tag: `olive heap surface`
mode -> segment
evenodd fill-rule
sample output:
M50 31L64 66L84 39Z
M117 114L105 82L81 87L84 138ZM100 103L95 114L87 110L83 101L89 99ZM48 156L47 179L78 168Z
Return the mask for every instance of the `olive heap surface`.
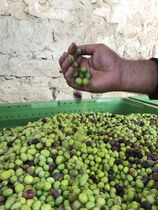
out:
M52 117L47 117L38 121L28 123L27 125L9 129L3 129L0 133L0 210L54 210L52 209L67 210L133 210L158 210L158 116L153 114L131 114L126 116L107 113L64 114L60 113Z

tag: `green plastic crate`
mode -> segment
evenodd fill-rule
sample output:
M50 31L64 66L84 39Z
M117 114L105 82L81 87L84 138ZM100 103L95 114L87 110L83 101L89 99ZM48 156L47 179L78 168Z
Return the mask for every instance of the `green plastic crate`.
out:
M117 98L113 98L112 99L108 99L86 100L82 100L81 102L71 101L60 101L38 102L29 103L15 104L1 104L0 107L0 129L10 127L14 127L18 125L24 125L28 122L30 121L34 121L47 116L51 116L57 113L81 113L89 111L92 112L110 112L116 114L122 114L126 115L132 113L151 113L158 114L158 107L154 105L150 104L144 103L135 99L126 98L126 99Z
M143 96L145 95L141 96L136 96L131 98L134 99L135 99L142 102L154 105L158 106L158 100L153 99L155 100L150 100L148 96Z

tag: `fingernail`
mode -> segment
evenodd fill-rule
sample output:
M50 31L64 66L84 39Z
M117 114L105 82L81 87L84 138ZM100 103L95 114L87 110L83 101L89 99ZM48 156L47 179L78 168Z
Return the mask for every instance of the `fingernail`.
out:
M75 43L73 41L70 46L71 50L75 45Z

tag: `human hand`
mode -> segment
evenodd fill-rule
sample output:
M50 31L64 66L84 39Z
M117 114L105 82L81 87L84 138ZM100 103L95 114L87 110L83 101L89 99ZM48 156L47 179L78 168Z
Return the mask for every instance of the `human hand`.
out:
M100 93L109 91L120 90L121 88L121 74L119 66L120 66L122 59L113 51L105 45L103 44L93 44L77 46L74 42L69 46L68 52L64 52L62 56L60 57L59 62L60 65L65 78L69 86L70 86L75 89L91 92L96 93ZM76 85L74 79L73 74L75 69L72 66L72 61L69 56L69 54L74 55L77 49L77 48L81 48L82 51L80 55L78 56L77 61L79 64L79 68L84 67L86 67L89 71L92 76L90 82L91 83L87 86L80 86ZM85 57L85 55L87 55L90 57Z
M93 44L77 46L74 42L69 46L68 52L63 53L59 60L60 65L65 78L68 84L73 88L79 90L91 92L96 93L101 93L111 91L124 91L151 94L153 93L157 85L157 80L158 76L157 65L155 61L149 60L128 60L120 58L117 54L105 45L103 44ZM77 48L81 48L82 52L78 57L77 60L79 64L79 68L86 67L89 71L92 76L89 85L85 86L80 86L76 85L73 75L75 69L72 66L72 61L69 56L69 54L75 54ZM88 59L85 55L89 55Z

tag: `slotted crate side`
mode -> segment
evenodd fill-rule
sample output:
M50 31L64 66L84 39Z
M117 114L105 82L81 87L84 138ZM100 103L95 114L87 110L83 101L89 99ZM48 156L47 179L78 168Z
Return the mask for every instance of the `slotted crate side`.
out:
M23 125L30 121L34 121L47 116L51 116L58 113L73 113L96 112L110 112L116 114L124 114L124 115L132 113L153 113L158 114L158 107L144 103L131 99L126 99L116 98L114 99L109 99L87 100L82 100L81 102L69 101L56 101L42 102L38 102L18 104L1 104L0 107L0 129L7 127L14 127L18 125Z
M150 97L146 96L142 95L144 96L139 96L131 97L129 98L134 99L145 103L153 105L158 106L158 100L156 99L153 100L152 98L152 100L148 98Z

